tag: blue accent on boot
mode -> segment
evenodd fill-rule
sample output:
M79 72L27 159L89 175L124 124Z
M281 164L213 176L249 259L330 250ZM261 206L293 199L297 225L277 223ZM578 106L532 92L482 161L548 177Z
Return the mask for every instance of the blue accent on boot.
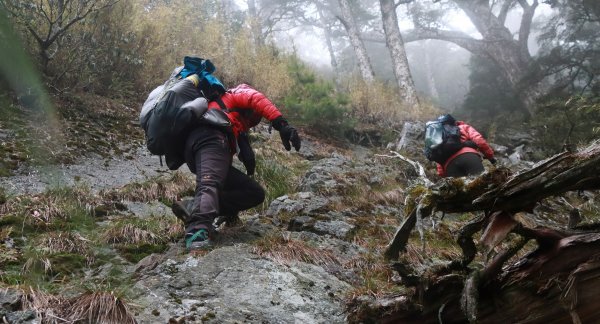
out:
M186 249L191 250L207 248L210 245L209 234L208 230L204 229L200 229L194 233L187 233L185 240L186 245Z

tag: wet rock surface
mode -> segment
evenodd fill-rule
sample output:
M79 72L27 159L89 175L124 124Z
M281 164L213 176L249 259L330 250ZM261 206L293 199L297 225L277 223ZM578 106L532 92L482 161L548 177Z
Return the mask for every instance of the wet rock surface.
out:
M343 323L345 318L342 298L349 285L317 266L300 262L290 266L285 266L260 257L250 252L250 247L245 244L216 248L204 256L198 256L181 253L176 256L171 256L154 269L143 274L134 286L140 294L140 298L134 302L143 307L137 318L142 323L160 322L165 323L173 319L184 319L186 323L212 322L216 323L247 322L272 323Z
M95 191L103 189L119 187L132 182L141 182L169 171L165 166L160 166L159 156L151 156L144 147L140 147L135 153L126 157L120 156L115 156L109 159L95 158L85 158L75 164L43 167L29 167L20 171L18 175L0 178L0 185L9 195L32 194L37 194L49 188L65 186L84 185Z

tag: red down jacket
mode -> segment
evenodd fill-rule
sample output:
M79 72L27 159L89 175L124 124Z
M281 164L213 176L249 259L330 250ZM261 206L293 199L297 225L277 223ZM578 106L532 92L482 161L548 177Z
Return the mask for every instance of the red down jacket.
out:
M470 152L481 154L487 159L490 159L494 157L494 153L486 141L480 133L476 129L469 125L461 121L457 121L456 125L457 124L460 130L461 134L461 143L469 140L473 142L478 146L478 150L470 147L464 147L454 154L448 158L443 165L437 163L437 171L440 176L444 177L446 173L446 167L453 159L462 154Z
M247 132L250 128L255 126L260 122L263 117L271 121L282 115L276 107L265 95L246 84L241 84L236 87L228 90L221 98L225 106L228 110L227 114L232 124L235 137L237 138L240 133ZM219 109L220 107L216 101L212 101L208 103L209 109Z

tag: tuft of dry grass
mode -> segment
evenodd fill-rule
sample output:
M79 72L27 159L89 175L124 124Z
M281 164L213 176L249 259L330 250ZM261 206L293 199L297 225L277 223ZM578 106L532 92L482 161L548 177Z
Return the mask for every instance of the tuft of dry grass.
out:
M120 298L116 296L111 292L89 292L83 294L72 301L68 311L72 312L68 318L75 322L102 323L129 324L137 323L133 315L129 310L128 305Z
M142 228L132 223L117 223L104 232L103 237L104 241L111 244L117 244L121 243L132 244L138 244L142 243L157 244L162 241L158 235L147 229Z
M188 172L178 171L173 173L170 178L161 178L143 183L132 183L118 189L105 190L100 192L100 196L105 199L116 201L124 200L139 201L143 202L163 199L169 201L175 200L183 194L188 192L193 193L195 186L195 179L192 173Z
M66 232L52 232L44 235L37 241L36 248L49 253L68 253L81 255L86 257L88 265L94 261L94 258L92 250L90 246L90 241L78 233Z
M298 261L323 266L340 266L341 262L335 254L331 251L308 245L306 242L292 239L288 236L281 233L273 233L262 238L256 242L253 248L253 252L263 257L269 258L282 265L288 265L293 262Z
M126 302L112 292L87 292L70 299L61 296L57 296L29 288L23 295L21 302L23 309L30 309L36 312L42 323L52 324L59 323L103 323L126 324L137 323Z
M101 235L103 241L110 244L161 244L178 239L184 232L183 226L179 220L174 217L157 217L155 218L146 220L134 219L122 219L111 224L105 232Z
M401 188L398 188L383 192L376 192L372 193L371 201L375 204L401 205L403 205L405 198L405 191Z
M65 316L65 309L68 308L69 300L63 297L53 295L31 288L29 288L23 295L21 299L21 304L23 309L30 309L34 311L41 320L41 323L67 323L69 322Z

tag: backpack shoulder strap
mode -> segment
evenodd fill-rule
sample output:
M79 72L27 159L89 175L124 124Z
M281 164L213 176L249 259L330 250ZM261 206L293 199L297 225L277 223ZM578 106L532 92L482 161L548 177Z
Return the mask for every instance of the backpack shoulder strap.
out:
M220 96L214 99L215 102L217 102L221 109L226 112L228 111L228 109L222 100Z

